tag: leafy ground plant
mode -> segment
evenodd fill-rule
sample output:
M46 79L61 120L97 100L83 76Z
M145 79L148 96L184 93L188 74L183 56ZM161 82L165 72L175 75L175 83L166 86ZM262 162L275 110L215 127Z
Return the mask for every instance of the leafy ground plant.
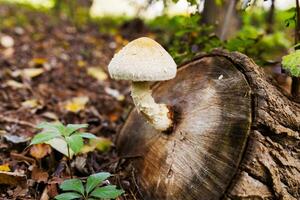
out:
M88 177L86 184L84 185L82 181L78 179L72 179L66 180L60 185L60 189L66 192L56 196L55 199L60 200L64 200L81 199L86 200L107 199L114 199L124 193L124 191L119 189L118 188L117 190L115 185L108 185L100 187L104 180L105 180L111 176L111 174L106 172L99 172L101 173L94 174Z
M69 124L65 126L61 122L51 123L45 122L38 125L37 128L42 129L42 131L36 135L32 140L30 144L31 145L37 144L44 143L48 144L58 151L67 156L68 160L68 167L70 171L70 176L73 177L72 169L71 166L70 161L73 155L79 153L82 148L84 144L83 138L92 139L97 137L90 133L84 132L80 132L79 129L86 128L89 126L86 124Z
M79 153L82 148L84 144L83 142L83 138L91 139L97 137L93 135L94 134L83 132L79 132L79 129L83 128L87 128L89 126L86 124L69 124L65 126L60 122L54 123L43 122L36 127L43 130L35 136L32 140L30 144L31 145L37 144L44 143L51 145L52 147L65 155L69 158L72 158L73 154L75 154Z

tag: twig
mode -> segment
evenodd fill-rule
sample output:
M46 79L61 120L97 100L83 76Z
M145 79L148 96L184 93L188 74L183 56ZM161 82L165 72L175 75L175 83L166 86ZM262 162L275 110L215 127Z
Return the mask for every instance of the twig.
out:
M132 174L131 172L132 176L133 182L135 186L136 187L139 194L142 199L144 200L143 196L138 185L136 181L134 170L133 168L132 170Z

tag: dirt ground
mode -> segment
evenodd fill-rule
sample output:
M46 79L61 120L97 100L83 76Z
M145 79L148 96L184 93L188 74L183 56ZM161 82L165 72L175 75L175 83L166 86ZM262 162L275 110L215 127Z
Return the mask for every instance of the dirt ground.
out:
M88 25L77 28L69 22L62 20L58 21L43 13L29 11L16 7L0 5L0 36L8 35L13 38L14 44L8 47L0 46L0 132L1 136L0 151L0 167L9 166L9 171L27 175L26 184L16 183L9 185L0 185L0 199L47 199L47 192L50 199L59 193L58 184L69 177L66 161L59 153L44 146L40 147L39 151L47 151L43 158L39 159L31 153L31 148L27 148L30 138L39 131L34 126L41 122L59 120L65 124L72 123L89 123L87 131L104 138L114 141L117 131L123 123L131 106L129 92L129 82L112 81L107 74L107 66L115 51L128 41L118 34L114 36L100 33L97 25ZM103 152L95 150L86 154L82 154L72 161L72 165L76 176L84 179L89 175L96 172L107 171L115 175L109 181L126 190L126 194L118 199L138 199L138 191L135 186L134 174L121 172L122 160L117 155L115 148L113 144L109 151Z

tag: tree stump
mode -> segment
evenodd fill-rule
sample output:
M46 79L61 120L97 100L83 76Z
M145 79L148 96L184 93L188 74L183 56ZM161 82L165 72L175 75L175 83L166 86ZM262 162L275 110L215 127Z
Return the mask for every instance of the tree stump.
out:
M172 132L167 134L156 131L146 121L134 108L131 112L117 139L117 146L121 157L135 157L131 160L136 172L137 183L142 191L143 199L193 200L236 199L300 199L300 147L299 143L300 117L300 105L294 102L277 87L273 83L253 61L243 54L237 53L228 53L219 49L210 54L201 56L181 66L175 79L153 85L153 95L157 102L167 103L174 111L175 126Z

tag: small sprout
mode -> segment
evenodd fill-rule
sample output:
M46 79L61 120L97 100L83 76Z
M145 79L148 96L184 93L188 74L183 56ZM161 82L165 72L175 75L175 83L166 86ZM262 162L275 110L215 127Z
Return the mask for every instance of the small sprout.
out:
M123 190L119 189L117 189L115 185L113 185L101 186L105 180L111 176L111 174L106 172L99 172L101 173L94 174L88 177L86 184L84 185L82 181L78 179L72 179L66 180L60 185L60 189L66 192L56 196L55 199L60 200L82 199L86 200L89 199L114 199L123 194L124 192Z
M57 150L65 155L70 159L71 158L73 153L75 154L79 153L84 143L83 144L83 139L85 138L89 139L96 138L93 134L84 132L79 132L79 129L83 128L87 128L89 126L86 124L69 124L66 126L59 122L55 123L51 123L45 122L38 125L37 128L42 129L42 130L39 134L35 135L30 144L31 145L44 143L48 144ZM64 147L66 148L61 148Z

